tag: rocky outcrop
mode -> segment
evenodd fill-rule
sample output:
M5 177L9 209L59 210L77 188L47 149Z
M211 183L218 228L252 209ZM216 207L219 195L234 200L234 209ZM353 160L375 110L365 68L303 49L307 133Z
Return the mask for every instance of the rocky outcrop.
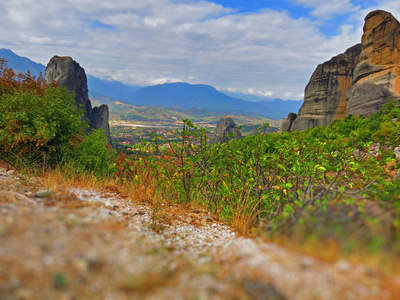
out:
M349 90L347 94L348 102L347 114L368 116L380 110L389 99L400 100L400 23L390 13L380 10L369 13L365 18L364 33L362 37L362 52L354 73L353 85Z
M220 119L220 120L217 125L214 135L210 142L210 144L227 142L229 140L234 139L238 139L242 138L242 135L240 131L231 117L225 116ZM234 135L230 137L229 135Z
M92 106L88 96L88 92L87 79L85 71L79 64L70 57L62 57L54 56L47 65L45 73L45 78L48 83L55 82L60 86L66 87L69 92L74 95L77 108L82 108L84 112L81 120L87 120L91 129L103 128L109 143L111 145L111 140L108 120L109 118L109 114L107 105L92 108Z
M361 44L358 44L348 49L344 53L334 57L325 63L318 65L305 89L305 95L304 102L298 113L297 117L293 120L293 115L288 118L292 123L290 127L287 122L282 124L282 131L304 130L306 128L329 125L335 120L339 118L344 118L346 114L346 93L353 83L353 74L357 59L361 52Z
M108 106L106 105L102 105L99 107L95 107L92 109L91 120L91 128L95 129L102 128L103 128L104 132L105 132L108 139L108 143L111 144L110 130L108 121L109 119L109 113Z
M362 43L350 48L345 52L318 66L305 89L305 96L303 104L294 120L292 115L283 121L281 131L287 131L302 130L313 127L330 125L334 120L343 118L350 114L367 116L373 114L381 109L383 104L389 99L400 100L400 24L390 13L379 10L370 13L365 17L364 33L362 37Z
M292 112L290 112L287 118L283 119L281 126L281 131L284 132L288 132L292 131L292 126L294 121L297 117L297 114Z

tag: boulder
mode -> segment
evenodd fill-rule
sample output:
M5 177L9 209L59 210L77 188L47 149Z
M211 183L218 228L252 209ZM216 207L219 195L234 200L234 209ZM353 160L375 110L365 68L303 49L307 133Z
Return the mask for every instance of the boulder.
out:
M227 142L229 140L234 139L238 139L242 138L242 135L240 131L237 127L235 123L232 118L228 116L223 116L220 120L217 125L214 135L210 142L210 144ZM227 135L232 135L233 134L234 135L230 137Z
M45 77L47 83L55 82L60 86L66 87L69 92L74 95L77 108L82 108L84 112L81 120L86 120L89 124L91 129L103 128L109 144L111 144L111 139L108 119L109 121L109 113L107 104L102 106L93 108L89 99L88 92L87 79L85 71L79 64L70 57L64 57L54 56L49 62L46 68Z

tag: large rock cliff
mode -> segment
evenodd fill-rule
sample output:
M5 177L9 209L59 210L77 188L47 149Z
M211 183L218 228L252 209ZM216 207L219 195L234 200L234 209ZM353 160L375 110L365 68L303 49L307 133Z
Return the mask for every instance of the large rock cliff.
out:
M385 103L390 99L396 100L400 100L400 24L390 13L379 10L370 13L365 17L364 33L362 37L362 52L359 60L354 72L353 85L349 90L347 94L348 104L347 114L368 116L380 110Z
M325 63L318 65L305 89L305 95L304 102L298 113L296 118L292 115L283 121L282 128L283 131L292 131L319 126L325 126L330 124L335 120L339 118L344 118L346 114L346 94L353 82L353 74L356 62L361 52L361 44L358 44L348 49L344 53L334 57Z
M84 112L81 120L87 120L91 129L103 128L104 130L109 144L111 144L111 139L108 120L109 118L109 114L107 105L92 108L92 106L88 96L88 92L87 79L85 71L79 64L70 57L62 57L54 56L47 65L45 73L45 78L48 83L55 82L60 86L64 86L68 91L74 95L77 108L82 108Z
M290 115L283 121L281 131L303 130L312 127L329 125L335 120L351 114L368 116L380 110L383 104L390 99L399 100L400 96L400 24L390 13L379 10L367 15L365 19L364 32L361 43L350 48L345 52L318 66L306 87L304 102L296 117Z

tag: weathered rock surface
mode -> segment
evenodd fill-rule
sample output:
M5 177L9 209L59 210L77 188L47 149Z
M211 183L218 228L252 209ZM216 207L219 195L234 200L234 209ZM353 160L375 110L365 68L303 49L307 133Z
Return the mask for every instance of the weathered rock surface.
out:
M344 53L334 57L325 63L318 65L305 89L305 95L304 102L298 113L297 119L293 120L291 126L285 122L282 126L282 131L288 131L301 130L318 126L325 126L330 124L335 120L339 118L344 118L346 114L346 93L353 83L353 74L357 59L361 52L361 44L358 44L348 49ZM293 115L290 117L293 119Z
M223 143L228 141L229 140L234 139L238 139L242 138L242 135L240 131L231 117L225 116L220 119L220 120L217 125L214 135L211 141L210 142L211 144L218 143ZM233 134L232 138L227 136L230 135Z
M362 39L362 52L358 63L354 71L353 85L349 90L347 94L348 102L348 107L346 115L362 115L367 116L379 111L389 98L395 100L400 100L400 23L389 13L381 10L377 10L368 14L365 19L364 32Z
M293 121L293 115L284 120L282 124L282 131L302 130L313 127L330 125L334 120L342 118L350 114L368 116L380 110L389 99L400 100L400 23L389 13L381 10L377 10L368 14L365 19L364 32L361 43L350 48L345 52L318 66L305 89L305 97L303 105L299 110L297 118Z
M88 92L87 79L85 71L79 64L70 57L62 57L54 56L47 65L45 73L45 78L48 83L55 82L59 85L66 87L68 91L74 95L76 102L76 107L84 109L84 115L82 116L82 120L88 120L91 129L103 128L109 144L111 144L111 139L108 120L109 118L108 106L104 105L92 108L92 106L88 96Z

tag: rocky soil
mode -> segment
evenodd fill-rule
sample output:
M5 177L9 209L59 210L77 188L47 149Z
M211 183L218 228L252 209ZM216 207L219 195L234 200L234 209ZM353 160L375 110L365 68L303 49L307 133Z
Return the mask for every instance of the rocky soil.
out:
M199 210L186 211L174 206L148 206L117 194L74 188L50 191L39 185L36 179L21 175L3 164L0 169L0 299L192 299L397 299L392 290L385 290L385 283L388 279L375 270L365 266L352 264L344 260L333 263L327 263L306 255L299 254L261 240L239 237L231 228L215 221L208 212ZM396 283L400 288L400 278L390 278L391 286Z

